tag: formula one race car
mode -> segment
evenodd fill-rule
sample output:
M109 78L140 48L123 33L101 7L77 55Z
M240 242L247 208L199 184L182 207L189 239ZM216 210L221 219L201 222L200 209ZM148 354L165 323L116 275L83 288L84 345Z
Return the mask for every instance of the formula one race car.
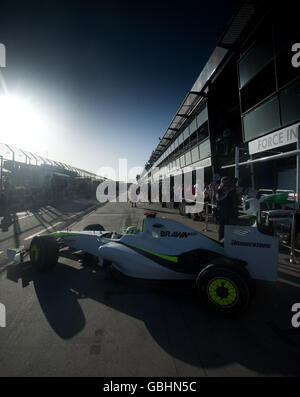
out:
M243 312L251 300L253 290L252 282L256 279L275 281L277 277L278 247L278 238L261 233L256 226L225 226L225 241L224 245L182 224L171 219L156 218L154 213L146 213L141 230L131 226L122 234L105 230L101 225L90 225L83 231L59 231L46 236L38 236L33 238L29 251L32 264L38 271L46 271L54 268L58 260L60 247L65 246L80 250L96 257L100 266L109 266L126 276L137 279L156 280L191 280L196 290L207 306L215 311L225 314L235 314Z

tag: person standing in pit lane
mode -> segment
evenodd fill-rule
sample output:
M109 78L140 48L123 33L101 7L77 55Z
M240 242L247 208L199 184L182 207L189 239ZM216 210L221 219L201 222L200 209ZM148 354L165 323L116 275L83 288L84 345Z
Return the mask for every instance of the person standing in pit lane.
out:
M224 238L224 225L234 225L238 223L238 209L239 201L238 197L234 183L230 177L225 176L221 179L221 183L219 187L218 191L216 195L217 205L217 218L219 225L219 239L221 242Z

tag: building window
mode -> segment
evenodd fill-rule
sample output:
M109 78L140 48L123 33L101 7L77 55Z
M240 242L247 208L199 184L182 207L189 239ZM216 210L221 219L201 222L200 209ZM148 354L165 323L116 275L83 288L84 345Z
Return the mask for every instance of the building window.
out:
M198 128L204 123L208 120L207 106L205 104L205 106L200 112L196 118L197 122L197 126Z
M266 33L262 28L258 33L257 36L262 38L258 40L242 58L239 63L238 67L239 71L240 83L240 89L261 70L270 60L273 56L273 52L271 34L271 29L268 25Z
M292 66L291 60L294 53L291 51L292 43L284 49L278 56L276 60L277 66L277 71L278 87L280 88L289 83L293 80L296 79L299 75L299 68L296 68Z
M185 142L189 137L190 133L189 131L189 127L188 127L184 130L183 134L183 138Z
M190 145L192 146L196 144L197 142L197 130L193 132L190 136Z
M210 142L211 141L207 140L205 141L199 145L200 159L201 160L211 156L211 149Z
M208 135L208 121L206 121L198 130L198 141L201 141L208 137L209 133Z
M295 121L300 120L300 80L297 80L297 82L285 89L280 93L280 101L282 121L283 125L286 125Z
M243 116L242 121L243 121L244 141L246 142L264 134L273 130L280 127L279 103L277 97L274 97L269 100Z
M192 149L191 153L192 159L192 163L199 161L200 158L199 153L199 148L198 146L196 147L193 149Z
M185 166L185 159L184 155L180 157L180 166L181 168Z
M247 84L240 90L241 102L241 109L243 113L254 106L258 103L272 94L276 91L276 86L275 71L274 62L272 61Z
M174 141L174 151L175 151L178 145L178 139Z
M183 142L183 134L182 132L179 136L178 141L180 146Z
M197 130L197 126L196 117L192 122L189 127L190 131L190 135L191 135Z
M189 151L185 153L185 160L186 166L190 164L191 164L191 152Z

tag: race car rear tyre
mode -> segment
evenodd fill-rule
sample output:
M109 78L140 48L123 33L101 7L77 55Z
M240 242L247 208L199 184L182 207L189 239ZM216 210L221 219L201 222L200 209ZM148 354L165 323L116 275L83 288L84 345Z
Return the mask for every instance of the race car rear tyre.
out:
M105 231L105 228L100 224L92 224L87 226L82 230L87 231Z
M300 250L300 233L299 231L296 235L295 240L295 248L298 250Z
M56 266L58 260L59 254L59 247L57 241L51 236L37 236L33 238L31 243L29 252L30 254L30 259L33 266L36 270L40 272L44 272L48 271L52 269Z
M240 314L246 310L250 302L252 293L251 288L251 279L246 269L241 268L237 269L232 267L219 265L208 265L200 272L196 280L196 286L201 298L208 308L220 314L232 316Z

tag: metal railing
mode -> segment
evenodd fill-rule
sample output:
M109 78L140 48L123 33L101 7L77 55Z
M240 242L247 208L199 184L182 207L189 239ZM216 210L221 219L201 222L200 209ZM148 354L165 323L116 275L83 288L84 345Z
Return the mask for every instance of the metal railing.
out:
M74 167L61 162L55 161L15 147L4 143L0 143L0 186L2 187L4 172L4 163L7 161L11 161L14 169L16 165L23 164L28 166L37 167L42 166L47 166L55 168L59 172L68 174L72 172L77 176L94 180L105 179L100 176L85 170Z

